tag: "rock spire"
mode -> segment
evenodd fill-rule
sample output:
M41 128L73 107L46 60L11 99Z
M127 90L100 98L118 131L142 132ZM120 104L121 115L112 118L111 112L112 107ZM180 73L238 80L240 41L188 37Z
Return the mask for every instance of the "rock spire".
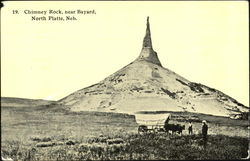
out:
M149 20L149 17L147 17L146 32L145 36L143 40L143 44L142 49L140 55L137 59L138 60L143 60L148 61L152 63L156 64L160 66L162 66L160 62L156 52L153 50L151 36Z
M143 47L147 47L152 48L151 34L150 31L149 17L147 17L147 21L146 34L143 41Z

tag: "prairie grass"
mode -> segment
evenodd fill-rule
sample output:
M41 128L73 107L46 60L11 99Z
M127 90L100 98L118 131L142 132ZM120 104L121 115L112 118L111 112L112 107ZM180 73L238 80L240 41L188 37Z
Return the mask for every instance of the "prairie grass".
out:
M2 150L2 155L11 157L15 160L34 160L49 161L60 160L64 161L73 160L160 160L164 160L168 159L173 160L180 160L184 159L186 160L223 159L239 159L244 157L247 155L248 143L247 138L235 137L220 135L209 136L208 139L207 146L204 145L201 135L188 136L168 135L161 133L156 134L155 133L142 135L134 134L117 139L124 141L121 143L117 143L111 144L105 143L100 139L95 139L95 142L87 143L77 143L73 145L68 145L64 144L59 146L54 143L50 142L45 143L41 141L42 146L36 146L32 145L28 148L23 146L21 142L14 142L10 143L8 148L4 147ZM111 139L115 140L118 138L113 138Z
M201 126L200 122L194 122L193 126L195 134L191 136L187 135L187 130L184 130L183 136L173 135L168 135L165 133L137 135L137 126L134 116L125 114L93 112L70 112L55 108L19 108L13 107L9 108L1 107L1 154L4 158L9 157L17 161L50 161L59 160L63 161L76 160L151 160L161 159L164 160L186 159L190 160L197 159L239 159L247 155L249 133L245 121L243 126L238 122L242 120L235 120L234 124L229 125L225 119L217 118L214 123L212 118L207 119L209 123L209 134L207 146L204 148L202 137L199 135ZM170 121L182 124L188 123L183 121L172 120Z

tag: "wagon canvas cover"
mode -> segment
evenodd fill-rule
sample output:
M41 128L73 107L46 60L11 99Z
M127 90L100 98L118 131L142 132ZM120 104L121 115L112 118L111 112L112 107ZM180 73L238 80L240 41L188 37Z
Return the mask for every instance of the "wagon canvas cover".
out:
M166 114L135 114L136 121L139 125L154 126L160 125L164 125L165 121L169 118L170 120L171 115L168 113L164 113Z

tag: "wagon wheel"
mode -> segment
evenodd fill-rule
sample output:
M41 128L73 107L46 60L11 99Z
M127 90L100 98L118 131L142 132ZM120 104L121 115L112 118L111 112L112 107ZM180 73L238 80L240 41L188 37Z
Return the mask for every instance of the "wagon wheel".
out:
M138 134L140 135L144 133L139 127L138 130Z
M158 133L159 130L156 126L153 130L154 133Z
M138 128L138 134L143 134L143 133L148 131L148 130L147 126L143 125L140 125Z

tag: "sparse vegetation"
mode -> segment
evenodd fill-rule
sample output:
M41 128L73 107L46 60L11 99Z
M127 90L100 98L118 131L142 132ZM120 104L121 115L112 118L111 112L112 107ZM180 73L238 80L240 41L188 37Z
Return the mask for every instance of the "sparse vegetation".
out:
M188 84L178 79L175 79L182 84L183 85L189 86L188 85Z
M19 108L15 107L9 108L2 107L2 129L1 154L4 158L9 157L17 161L48 161L59 160L63 161L74 160L120 160L171 159L239 159L247 155L248 142L246 125L248 125L247 120L233 120L229 121L225 118L206 115L196 115L187 113L173 112L172 115L176 115L171 121L185 124L186 118L199 118L199 120L206 119L209 124L209 134L215 132L222 135L209 135L207 147L204 150L202 138L199 134L200 125L200 121L193 122L195 135L189 137L185 130L183 136L175 135L168 135L165 133L153 133L142 135L137 135L137 130L138 126L135 122L134 116L126 114L93 112L74 112L63 110L59 107L48 107L41 111L41 107L33 108ZM243 137L238 137L240 132Z
M176 97L176 93L174 92L170 92L169 90L162 88L160 89L167 94L173 99L177 98Z
M188 84L178 79L175 80L179 82L183 85L188 86L191 90L195 92L204 93L204 90L202 88L203 85L201 84L192 82L188 83ZM207 87L210 91L215 92L215 90L208 87Z
M188 85L192 91L203 93L204 93L204 90L201 88L201 84L190 82Z
M207 146L204 145L201 135L184 136L172 135L166 135L166 133L151 133L142 135L134 134L127 135L121 134L118 136L123 138L116 138L108 139L105 142L101 139L103 136L92 138L92 141L88 141L83 143L70 144L62 144L59 146L51 142L35 144L38 146L23 147L21 142L14 142L7 148L2 149L2 155L11 157L15 160L39 160L44 161L61 160L65 161L72 160L153 160L158 159L163 160L167 159L174 160L186 159L190 160L199 159L199 160L206 159L239 159L248 155L246 153L248 146L247 138L232 137L221 135L213 136L209 136ZM108 138L109 136L104 137Z
M140 90L144 90L144 88L140 87L135 87L130 90L139 92Z
M153 93L153 91L147 90L148 91L144 91L144 93Z

